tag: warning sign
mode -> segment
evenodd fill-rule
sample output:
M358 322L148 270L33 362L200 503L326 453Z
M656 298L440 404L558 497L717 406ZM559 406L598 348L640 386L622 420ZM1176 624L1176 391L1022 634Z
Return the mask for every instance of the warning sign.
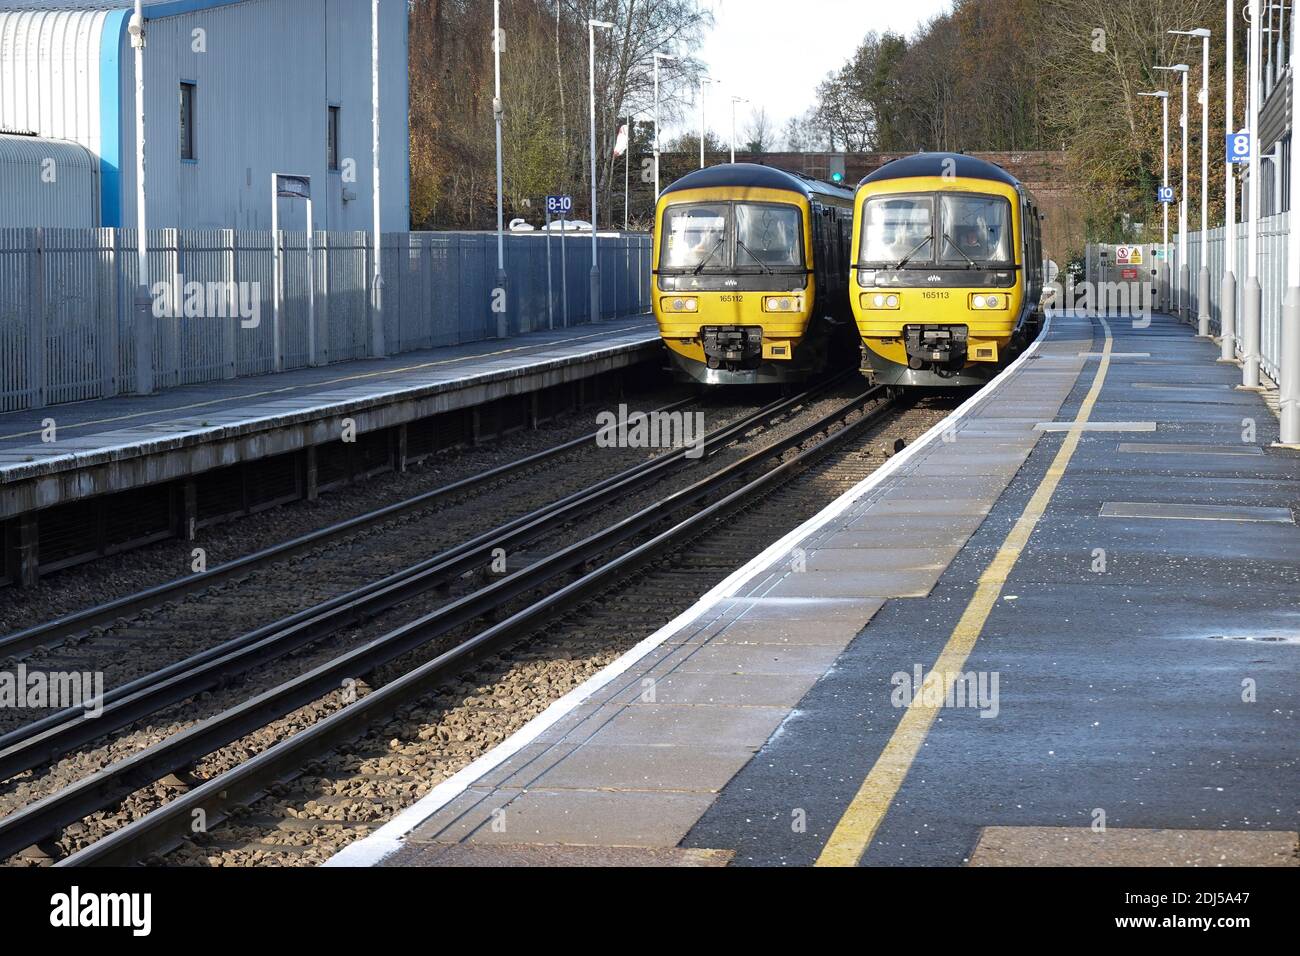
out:
M1116 265L1141 265L1143 262L1143 255L1140 247L1118 246L1116 253Z
M1138 279L1138 270L1127 268L1122 270L1121 271L1121 278L1125 281L1134 281Z
M1129 263L1132 265L1141 265L1143 262L1143 255L1140 247L1132 247L1130 250Z

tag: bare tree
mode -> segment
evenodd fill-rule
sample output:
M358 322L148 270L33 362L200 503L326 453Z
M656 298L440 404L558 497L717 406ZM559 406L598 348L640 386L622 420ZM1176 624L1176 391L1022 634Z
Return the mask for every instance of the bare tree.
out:
M507 34L503 63L505 195L515 214L523 213L529 201L549 192L571 191L579 199L589 193L588 125L588 18L614 22L615 30L597 34L596 75L598 186L605 191L607 212L611 191L622 184L622 163L616 170L612 150L619 123L628 115L648 115L653 100L652 52L672 52L680 59L663 63L662 108L667 122L681 111L699 67L692 58L711 16L694 0L502 0L502 18ZM412 221L417 227L489 227L494 219L495 195L491 38L492 4L483 0L409 0Z
M750 118L745 128L746 148L747 152L760 154L770 151L774 144L774 131L771 119L765 107L760 106L751 110Z

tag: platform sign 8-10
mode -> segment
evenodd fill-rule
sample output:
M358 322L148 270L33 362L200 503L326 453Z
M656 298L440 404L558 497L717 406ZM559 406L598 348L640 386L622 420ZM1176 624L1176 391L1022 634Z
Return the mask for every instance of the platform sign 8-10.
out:
M1239 164L1250 162L1252 149L1250 134L1247 130L1227 135L1227 162Z
M547 212L553 215L567 216L573 210L573 200L571 196L563 195L565 196L547 196L546 201L546 206Z

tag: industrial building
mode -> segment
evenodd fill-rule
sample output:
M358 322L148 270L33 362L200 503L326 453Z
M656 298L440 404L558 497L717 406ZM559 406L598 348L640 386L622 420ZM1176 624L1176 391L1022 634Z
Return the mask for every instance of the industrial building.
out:
M144 99L147 214L149 228L269 230L271 223L271 177L276 173L311 176L316 229L340 231L373 227L371 5L360 0L164 0L145 3ZM60 225L130 227L136 223L134 54L128 29L133 5L129 0L0 0L0 132L8 134L0 146L0 226ZM380 185L383 229L401 231L409 227L407 11L403 0L380 0ZM49 160L78 163L72 143L95 158L94 195L89 198L84 175L48 177ZM305 229L303 205L284 202L280 228ZM38 203L23 195L35 185L64 195Z

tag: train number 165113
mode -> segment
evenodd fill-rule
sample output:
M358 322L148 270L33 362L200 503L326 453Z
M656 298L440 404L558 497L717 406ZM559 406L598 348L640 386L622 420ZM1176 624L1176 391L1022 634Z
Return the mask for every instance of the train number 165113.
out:
M935 290L923 290L922 294L924 299L948 299L950 295L949 291Z

